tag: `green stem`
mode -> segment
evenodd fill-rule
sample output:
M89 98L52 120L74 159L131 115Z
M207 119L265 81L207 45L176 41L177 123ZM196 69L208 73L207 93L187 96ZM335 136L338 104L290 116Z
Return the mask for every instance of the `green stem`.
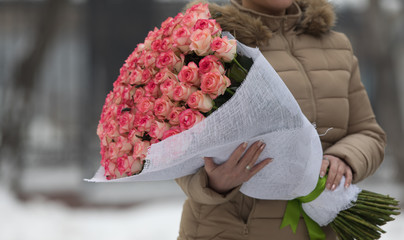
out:
M230 94L233 95L235 94L235 92L228 88L227 87L225 91Z
M351 220L361 224L377 231L383 232L384 234L384 230L376 226L369 223L362 219L357 216L355 216L346 212L343 211L339 213L340 215L348 220Z
M236 58L233 59L233 60L240 69L247 75L248 73L248 71L238 62Z

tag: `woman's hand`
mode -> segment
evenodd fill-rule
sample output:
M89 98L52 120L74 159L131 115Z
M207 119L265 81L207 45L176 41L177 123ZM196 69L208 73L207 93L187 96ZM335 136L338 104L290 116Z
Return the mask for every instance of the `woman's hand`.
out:
M342 176L345 176L345 188L348 188L352 181L352 171L350 167L344 161L337 157L330 155L324 155L320 172L320 177L324 177L324 176L327 171L327 169L329 166L328 177L326 184L326 188L330 190L335 190L337 186L339 186Z
M265 143L258 141L250 146L246 152L247 143L242 144L236 148L230 157L225 163L218 165L214 163L213 158L207 157L204 158L205 162L205 167L208 177L209 187L219 193L224 194L236 187L247 181L265 166L273 160L270 158L265 159L256 165L254 165L265 147Z

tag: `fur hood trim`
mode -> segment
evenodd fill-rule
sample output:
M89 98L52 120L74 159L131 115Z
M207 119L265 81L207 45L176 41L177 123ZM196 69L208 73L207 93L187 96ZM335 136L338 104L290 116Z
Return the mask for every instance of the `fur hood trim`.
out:
M271 16L246 10L241 6L241 0L231 0L233 4L220 5L212 3L209 3L209 7L212 17L221 25L222 29L230 32L238 39L247 45L252 46L258 46L265 45L273 33L269 26L261 21L261 16L267 17L271 17ZM306 33L318 36L329 31L334 26L336 18L332 5L326 0L295 0L294 4L296 4L300 10L300 16L294 27L297 33ZM207 2L198 0L187 5L188 7L194 4L202 2L208 3Z

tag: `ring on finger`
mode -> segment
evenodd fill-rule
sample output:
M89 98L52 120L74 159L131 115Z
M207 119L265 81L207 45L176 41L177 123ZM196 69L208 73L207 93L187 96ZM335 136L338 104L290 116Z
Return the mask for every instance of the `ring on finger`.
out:
M325 156L324 155L323 160L329 161L327 162L330 162L329 158Z
M248 165L245 167L248 172L251 168L252 167Z

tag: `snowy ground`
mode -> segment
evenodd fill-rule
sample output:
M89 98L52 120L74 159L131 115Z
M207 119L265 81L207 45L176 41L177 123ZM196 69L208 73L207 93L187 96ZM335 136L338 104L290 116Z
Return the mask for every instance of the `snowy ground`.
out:
M0 212L2 216L0 219L0 240L7 240L107 240L115 239L120 240L163 240L176 239L178 230L183 199L172 199L168 201L160 201L152 202L135 207L122 209L99 209L71 208L57 202L52 202L39 198L26 203L22 203L15 199L10 193L1 188L0 191Z
M2 216L0 219L0 240L87 240L91 239L102 240L120 239L119 240L172 240L176 239L182 206L183 198L172 198L166 201L160 199L156 201L129 208L121 209L100 209L70 208L58 202L51 202L47 200L39 198L23 203L15 199L11 193L0 187L0 212ZM404 215L400 215L395 221L388 224L383 228L388 232L380 239L387 240L398 240L403 239L404 233Z
M51 201L40 197L24 202L20 201L0 183L0 240L109 240L113 239L122 240L175 240L177 236L183 202L185 197L178 186L172 181L152 183L148 182L131 184L97 184L83 183L80 176L72 169L71 174L67 168L61 172L54 171L50 174L35 172L26 172L24 181L25 190L34 192L41 191L54 191L61 188L62 183L58 181L62 173L66 179L69 175L72 182L64 182L63 185L75 189L79 183L86 202L97 205L107 204L112 205L128 205L128 203L137 203L131 207L123 208L88 208L83 207L71 208L57 201ZM366 189L390 195L404 202L404 187L395 183L391 178L394 174L394 167L387 162L379 170L377 174L369 178L358 186ZM380 239L385 240L399 240L404 239L404 213L382 228L388 232ZM43 177L39 178L34 176L48 176L48 179Z

